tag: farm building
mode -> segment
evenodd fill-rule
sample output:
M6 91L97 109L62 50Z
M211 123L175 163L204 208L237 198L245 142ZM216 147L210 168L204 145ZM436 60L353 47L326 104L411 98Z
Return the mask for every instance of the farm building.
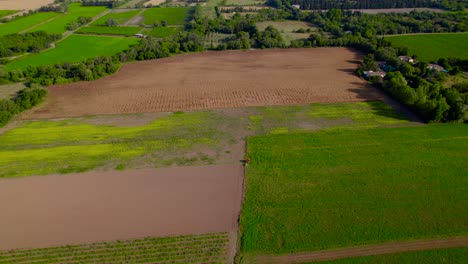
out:
M441 66L437 64L429 64L427 67L427 69L439 71L445 71L445 69Z
M384 76L385 78L386 72L382 71L365 71L363 72L365 76L366 77L368 78L378 76L383 78Z
M417 62L411 57L407 56L398 56L398 57L402 62L407 63L413 63Z

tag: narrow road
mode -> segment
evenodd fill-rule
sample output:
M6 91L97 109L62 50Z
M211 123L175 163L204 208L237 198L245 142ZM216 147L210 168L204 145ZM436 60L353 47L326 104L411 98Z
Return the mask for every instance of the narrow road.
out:
M277 256L273 255L256 256L253 263L299 263L317 261L329 261L339 259L357 257L379 255L406 252L426 250L464 247L468 247L468 236L464 237L456 237L444 239L422 240L398 242L392 242L373 245L359 246L339 249L327 250L304 253Z

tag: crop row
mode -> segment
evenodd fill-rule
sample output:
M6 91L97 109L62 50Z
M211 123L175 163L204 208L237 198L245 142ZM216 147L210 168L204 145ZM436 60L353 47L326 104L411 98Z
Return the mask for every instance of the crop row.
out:
M222 260L225 256L228 239L226 234L210 234L206 235L157 238L148 238L141 240L108 242L87 245L67 246L40 249L24 250L15 250L0 252L0 262L5 263L71 263L120 262L126 262L131 261L132 263L141 262L169 262L173 261L178 262L183 261L185 263L192 261L199 262L201 258L211 261L210 262Z

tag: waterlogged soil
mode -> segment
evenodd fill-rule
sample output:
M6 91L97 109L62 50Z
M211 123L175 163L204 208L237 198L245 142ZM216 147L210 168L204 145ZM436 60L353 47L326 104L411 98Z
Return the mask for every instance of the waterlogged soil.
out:
M0 180L0 206L2 213L0 220L0 250L43 247L137 238L218 232L233 232L237 230L237 218L239 214L242 191L242 167L238 165L216 165L208 166L139 170L100 172L92 172L79 174L59 175Z
M362 56L349 48L312 48L308 49L279 49L213 52L207 52L178 56L162 59L125 64L118 73L92 82L81 82L64 85L50 86L48 100L40 106L22 115L22 119L41 119L71 117L107 114L186 111L254 106L295 105L324 102L349 102L378 100L382 99L382 94L353 73Z

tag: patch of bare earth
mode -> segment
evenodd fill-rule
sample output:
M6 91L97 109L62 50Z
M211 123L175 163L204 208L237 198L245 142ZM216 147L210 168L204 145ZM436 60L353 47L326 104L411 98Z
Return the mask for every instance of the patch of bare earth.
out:
M81 82L65 85L51 86L47 102L23 115L23 119L55 118L105 114L185 111L253 106L293 105L322 102L344 102L378 100L382 99L381 93L353 74L361 55L348 48L313 48L311 49L279 49L213 52L206 52L148 61L130 63L123 66L117 74L90 82Z
M34 10L52 3L55 1L53 0L0 0L0 10Z
M123 239L132 239L153 236L160 236L209 233L214 232L236 232L242 192L242 167L238 165L218 165L214 166L170 168L147 170L96 172L77 174L5 179L0 180L0 206L2 213L0 220L0 250L43 247L70 244L76 244Z

